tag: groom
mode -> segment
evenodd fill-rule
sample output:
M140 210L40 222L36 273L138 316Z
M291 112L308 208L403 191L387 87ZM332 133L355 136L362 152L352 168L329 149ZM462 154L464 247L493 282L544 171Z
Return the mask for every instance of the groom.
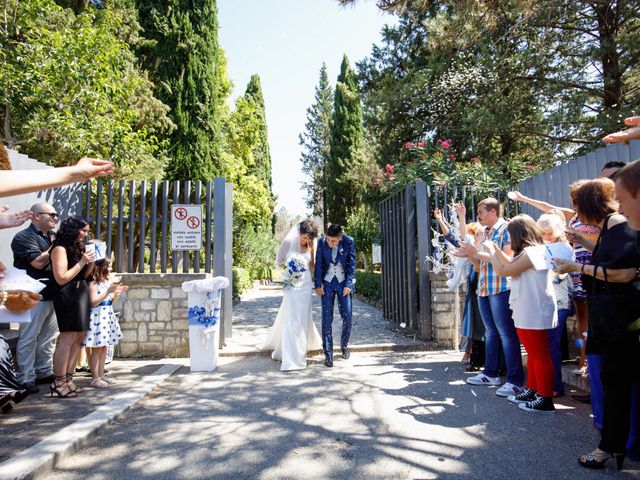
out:
M350 357L348 346L352 322L352 294L356 268L356 252L353 238L343 234L342 227L332 223L328 228L326 234L318 242L315 261L314 282L316 294L322 297L322 330L323 348L325 355L325 364L328 368L333 366L333 349L332 326L335 297L338 297L339 311L343 321L341 340L342 355L345 360Z

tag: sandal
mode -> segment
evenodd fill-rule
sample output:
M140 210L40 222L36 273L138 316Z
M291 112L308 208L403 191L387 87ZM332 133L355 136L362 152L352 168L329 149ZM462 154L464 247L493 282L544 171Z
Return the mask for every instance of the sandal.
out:
M103 375L105 376L101 377L102 380L110 385L114 385L118 383L114 380L114 379L107 375Z
M54 393L60 398L74 398L78 396L78 393L74 390L71 389L69 385L66 381L66 376L56 376L55 380L50 386L50 395L52 398Z
M66 382L71 390L74 392L78 393L82 393L85 389L81 387L78 387L73 381L73 376L72 374L68 374L64 377L66 378Z
M625 454L611 454L598 449L597 449L592 452L583 455L578 458L578 463L583 467L591 469L605 469L605 463L610 459L615 458L616 462L616 466L618 470L621 470L625 459Z
M90 384L93 387L97 389L109 388L111 386L107 382L100 378L95 378L97 379L92 380Z

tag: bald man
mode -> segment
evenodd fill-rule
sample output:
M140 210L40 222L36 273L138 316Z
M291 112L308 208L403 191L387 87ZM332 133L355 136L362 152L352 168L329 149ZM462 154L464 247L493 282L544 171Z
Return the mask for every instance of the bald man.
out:
M30 394L37 393L39 390L36 384L53 383L53 355L58 329L53 304L53 300L58 288L53 278L50 262L50 252L54 234L53 230L59 216L51 205L44 203L37 203L31 207L32 219L29 227L15 235L11 245L14 257L14 267L25 270L34 279L48 279L46 288L41 292L42 298L38 306L30 311L31 323L21 323L16 352L18 366L17 379Z

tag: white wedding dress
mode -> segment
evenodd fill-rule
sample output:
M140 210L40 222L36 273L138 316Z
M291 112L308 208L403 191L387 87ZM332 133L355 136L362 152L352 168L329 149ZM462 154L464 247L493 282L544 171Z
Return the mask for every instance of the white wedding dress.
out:
M285 288L282 302L268 339L261 350L273 350L271 358L282 362L281 367L282 371L306 369L306 356L308 351L322 349L322 343L320 335L312 319L312 291L313 285L308 264L311 258L310 253L302 253L307 262L307 266L302 284L296 287Z

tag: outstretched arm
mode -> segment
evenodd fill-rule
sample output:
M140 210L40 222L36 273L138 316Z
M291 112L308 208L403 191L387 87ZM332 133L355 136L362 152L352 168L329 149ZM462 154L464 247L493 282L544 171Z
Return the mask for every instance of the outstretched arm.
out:
M575 214L574 210L562 207L555 206L547 202L542 201L530 198L526 196L521 193L516 191L514 192L516 196L515 200L526 203L546 213L550 212L550 211L555 209L561 211L567 220L570 220Z
M111 175L115 172L113 163L105 160L84 157L74 166L40 170L0 170L0 196L8 196L28 193L73 183L82 182L92 178Z
M603 138L603 142L613 143L617 143L622 142L627 143L632 140L640 140L640 116L636 116L634 117L629 117L624 120L625 125L632 127L625 130L616 132L608 135Z

